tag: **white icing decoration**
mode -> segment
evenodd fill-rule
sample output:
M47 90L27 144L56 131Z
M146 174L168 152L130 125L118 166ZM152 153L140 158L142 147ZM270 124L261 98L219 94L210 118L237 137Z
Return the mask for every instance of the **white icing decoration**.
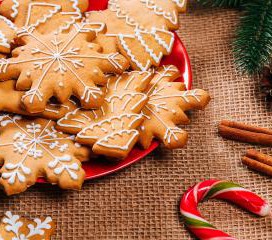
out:
M144 65L143 65L137 60L135 55L133 55L130 49L126 43L124 39L124 35L121 35L120 33L119 37L121 44L124 49L127 53L128 56L130 57L131 61L135 63L140 70L141 68L141 71L146 71L149 67L151 63L149 59L144 67Z
M5 230L8 232L12 232L15 236L11 239L14 240L26 240L36 236L42 236L45 234L45 230L47 230L51 229L51 225L50 224L52 221L51 217L47 217L46 219L42 221L41 219L34 219L35 225L35 226L32 224L28 224L27 227L29 231L27 235L20 233L20 228L24 226L24 222L20 220L20 216L16 215L14 215L9 211L5 213L5 216L2 221L5 225L6 223Z
M78 6L78 0L71 0L69 1L73 3L73 7L75 11L73 12L61 12L62 15L70 15L72 16L70 21L66 21L65 24L65 26L60 27L58 32L61 32L69 29L72 25L76 23L76 21L81 19L82 18L82 14Z
M174 2L179 8L183 8L186 4L187 0L172 0L172 2Z
M117 69L121 69L122 67L118 61L118 53L105 54L95 55L80 55L79 52L80 49L75 47L69 46L73 40L78 34L85 33L91 31L96 31L101 28L105 28L103 24L100 25L96 23L94 24L99 27L92 28L93 24L85 23L79 24L75 23L75 31L74 35L64 41L58 41L57 36L51 42L54 46L53 48L49 46L41 40L38 36L33 33L35 27L25 27L17 33L19 37L28 36L33 38L44 46L48 50L44 51L38 48L33 48L31 53L34 57L30 59L18 61L10 61L6 59L0 59L0 73L5 73L9 65L22 63L33 62L34 68L43 70L38 82L34 88L25 93L23 99L30 96L30 103L33 103L35 97L42 101L43 96L39 89L46 75L55 63L59 63L57 67L53 69L55 72L59 72L64 74L69 70L75 78L83 85L85 89L82 99L89 103L91 97L96 99L98 95L102 95L103 94L100 88L95 87L91 87L85 84L79 75L76 70L80 68L84 68L84 63L83 65L82 59L86 58L89 59L105 59L113 66ZM37 53L45 55L42 57L36 58L35 55Z
M103 127L104 124L107 124L111 126L111 130L115 131L117 127L117 125L114 126L112 125L114 120L118 120L119 124L119 130L120 128L122 129L125 124L126 123L122 120L125 118L126 119L130 119L131 121L128 126L128 128L130 128L138 121L142 118L141 115L137 114L123 114L119 116L114 116L106 119L97 123L95 123L85 128L77 135L79 138L86 139L93 138L93 137L89 136L86 136L86 131L92 130L97 127ZM103 132L108 133L108 132L105 128ZM98 139L98 137L94 137L95 139Z
M40 2L42 3L37 2L35 3L30 3L28 8L28 12L25 25L26 26L36 27L43 23L45 23L57 13L61 10L61 6L59 5L46 3ZM34 6L35 7L38 6L52 7L54 9L49 10L49 13L44 15L42 18L38 19L35 23L31 24L29 24L31 17L31 12Z
M150 48L149 47L145 41L144 40L141 34L143 33L148 34L150 33L148 32L144 32L137 29L135 31L135 35L138 40L145 49L146 53L147 51L151 57L152 57L155 62L155 63L159 64L163 56L163 54L161 51L158 56L155 54L154 49Z
M0 28L0 46L2 46L6 48L10 48L10 44L6 36ZM5 17L0 15L0 22L3 21L11 30L16 31L17 29L15 25L8 19Z
M10 43L9 45L8 40L2 31L0 29L0 46L2 46L6 48L10 48Z
M171 22L171 23L175 25L178 24L178 18L176 12L176 11L169 12L165 11L164 10L162 7L156 5L154 1L152 0L140 0L141 3L145 4L145 5L147 8L152 10L157 15L162 16L167 20Z
M12 11L11 17L14 18L18 15L18 11L19 3L17 0L11 0L13 1L13 6L12 7L13 13Z
M60 132L57 132L53 126L49 128L49 126L52 121L48 121L45 127L42 129L41 125L33 123L25 126L25 129L15 121L20 119L16 116L12 118L8 115L2 115L0 119L2 126L6 126L6 124L12 123L18 128L18 132L15 133L11 143L0 144L0 147L13 146L14 152L23 155L21 160L16 163L9 163L4 166L4 168L9 171L2 173L2 179L8 179L9 184L14 184L17 178L21 183L26 182L26 175L31 175L31 169L26 166L25 162L29 157L34 159L33 161L43 157L45 153L51 158L54 159L47 166L54 169L54 173L58 175L66 171L70 176L73 180L77 180L77 177L75 171L79 171L79 167L77 163L69 163L72 161L72 157L66 154L66 155L57 156L50 150L58 150L61 154L66 152L68 149L68 144L61 144L61 140L73 140L74 136L63 137L59 137Z
M120 130L122 131L111 133L113 134L108 135L105 137L96 142L96 144L103 147L116 149L124 151L129 150L130 147L132 143L135 139L137 136L138 138L139 132L136 130ZM128 140L126 144L121 146L122 145L111 144L107 143L111 140L113 140L114 141L116 136L118 136L123 137L123 133L124 134L130 135L130 139Z

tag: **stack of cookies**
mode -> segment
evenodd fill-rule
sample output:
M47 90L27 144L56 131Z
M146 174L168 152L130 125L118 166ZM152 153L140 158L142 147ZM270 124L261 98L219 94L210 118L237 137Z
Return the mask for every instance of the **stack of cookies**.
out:
M137 143L147 149L154 138L160 140L166 147L171 149L183 147L187 140L187 133L177 126L190 122L184 111L195 109L203 109L210 100L208 93L200 89L187 91L183 83L174 81L180 77L179 70L173 65L159 67L162 57L171 53L175 37L171 31L178 29L178 13L185 10L185 0L110 0L108 10L83 14L88 9L88 0L4 0L0 6L0 99L0 145L1 173L0 184L8 195L22 192L35 183L38 177L45 177L51 184L56 184L65 189L80 189L85 177L81 164L94 155L102 155L106 158L123 160Z

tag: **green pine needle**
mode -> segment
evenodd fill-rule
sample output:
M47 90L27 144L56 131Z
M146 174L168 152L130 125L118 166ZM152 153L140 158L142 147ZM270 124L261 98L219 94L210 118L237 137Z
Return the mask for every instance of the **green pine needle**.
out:
M237 31L237 36L234 42L234 51L235 61L238 67L241 71L249 74L253 74L258 72L262 69L264 65L270 62L272 51L272 0L250 0L243 6L244 12L243 16L241 18L241 23Z
M218 7L240 7L242 2L243 1L247 1L245 0L196 0L200 3L205 6ZM262 1L266 1L264 0L259 0Z

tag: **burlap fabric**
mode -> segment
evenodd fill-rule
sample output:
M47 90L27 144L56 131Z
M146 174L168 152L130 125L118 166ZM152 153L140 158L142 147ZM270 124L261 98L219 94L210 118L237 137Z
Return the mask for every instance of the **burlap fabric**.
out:
M191 59L194 77L194 87L199 87L209 90L213 100L205 112L195 112L191 114L192 124L186 128L190 133L190 140L186 148L174 151L159 149L152 154L135 165L113 175L95 181L87 182L81 192L64 191L45 185L39 185L18 196L8 197L1 193L0 214L10 210L17 214L21 214L27 217L35 217L47 215L51 216L57 221L57 232L53 239L78 240L85 240L100 239L104 240L141 239L163 239L176 240L193 239L185 229L178 211L178 206L181 195L188 187L199 181L212 178L227 179L235 181L256 192L272 202L272 184L270 178L249 170L242 165L240 159L250 145L224 140L217 135L217 123L222 119L231 119L272 128L271 117L271 109L261 95L258 79L251 78L239 75L234 66L230 46L238 20L239 13L231 10L208 10L192 4L188 13L180 17L181 23L179 34L186 46ZM219 228L225 230L239 239L272 239L272 218L261 219L256 217L228 204L216 201L210 201L200 206L204 216ZM262 148L264 152L272 153L271 149Z

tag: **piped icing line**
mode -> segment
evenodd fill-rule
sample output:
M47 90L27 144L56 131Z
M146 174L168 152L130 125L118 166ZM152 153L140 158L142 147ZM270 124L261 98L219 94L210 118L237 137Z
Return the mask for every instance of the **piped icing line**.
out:
M17 0L11 0L13 1L13 5L12 8L13 12L11 13L11 17L14 18L18 15L18 11L19 3Z
M77 139L92 139L98 141L94 144L111 149L118 149L124 151L129 150L129 149L137 136L138 137L139 133L136 129L131 129L135 124L137 125L142 118L141 114L136 114L133 113L129 114L122 114L119 116L113 116L84 128L82 131L77 134ZM123 133L124 134L132 135L129 141L124 145L116 145L108 144L109 140L114 140L116 136L118 136L123 137ZM99 128L106 134L103 138L99 139L100 138L94 135L87 134L88 131L92 131L96 128ZM129 120L130 122L128 124L123 120ZM126 129L121 129L126 125L127 125ZM110 130L106 129L106 126L109 126Z
M3 32L0 30L0 46L2 46L6 48L10 48L10 43L9 45L8 40Z
M156 15L163 16L166 20L171 22L173 25L177 25L178 23L178 18L176 13L177 12L173 10L172 12L170 11L165 11L161 6L157 6L154 1L155 0L140 0L140 2L144 4L147 8L153 11Z
M148 32L144 32L137 29L135 31L135 35L138 40L144 48L147 53L148 51L148 53L153 60L154 60L156 64L159 64L163 56L163 54L161 51L158 56L156 54L153 49L149 47L147 43L146 43L141 35L141 33L145 33L148 34Z
M108 148L112 149L116 149L120 150L125 151L130 149L131 145L135 139L139 136L139 132L137 130L133 129L134 130L122 130L118 132L115 132L103 138L96 142L97 145ZM130 135L130 139L129 140L124 146L121 146L110 144L107 143L111 140L113 140L118 136L122 137L125 134Z
M17 27L16 26L12 21L1 15L0 16L0 20L3 20L12 30L17 31Z
M211 198L221 199L229 201L257 215L262 216L266 216L270 214L270 207L268 203L257 195L248 190L243 188L239 185L231 182L225 181L212 180L208 180L197 184L193 187L188 190L183 196L180 203L180 211L182 215L189 230L197 236L201 240L237 240L223 231L219 230L202 217L198 209L198 204L204 200L207 200Z
M166 50L169 55L172 51L172 50L174 43L175 37L173 32L162 29L154 28L152 28L150 32L150 34L154 36L155 39L158 43L160 45ZM162 39L158 34L158 32L162 32L166 34L170 35L170 42L169 44L165 42L166 41Z
M3 31L0 28L0 46L2 46L6 48L10 48L10 44L9 41ZM16 31L17 29L17 28L10 20L5 17L0 15L0 22L3 21L11 30Z
M69 1L73 3L73 5L72 5L75 11L73 12L61 12L62 15L71 15L71 20L65 22L65 26L62 26L60 27L58 32L61 32L69 29L72 25L76 23L76 21L80 20L82 18L82 14L81 11L78 6L78 0L71 0Z
M45 3L41 3L37 2L35 3L31 3L29 4L27 17L25 25L26 26L38 27L41 24L46 23L46 21L53 17L53 16L61 10L61 6L60 5ZM31 12L34 6L46 6L53 7L53 10L49 10L49 13L44 15L42 18L38 19L35 23L31 24L29 24L31 16Z
M84 128L77 136L81 138L89 138L89 136L83 135L87 132L86 131L92 130L96 127L101 127L105 124L107 124L111 125L111 122L114 120L119 120L121 123L121 125L126 124L121 120L124 118L126 118L132 120L129 124L128 126L129 130L135 123L139 121L142 117L140 114L136 114L130 113L132 114L122 114L119 116L113 116L104 120L101 121L97 123L95 123L89 126ZM111 130L115 131L117 129L113 128Z
M136 57L132 52L130 48L128 46L125 40L123 35L119 34L119 39L122 46L133 63L135 63L138 68L142 71L144 71L148 70L151 64L151 62L152 61L148 60L145 66L139 62L136 58Z
M162 27L163 28L157 28L153 27L150 32L138 23L125 12L121 10L119 5L117 1L115 0L110 0L109 3L109 8L111 11L116 13L117 18L124 19L127 25L134 27L134 28L136 35L140 31L142 31L148 34L150 34L155 38L156 42L166 50L168 54L172 51L174 40L174 34L171 32L166 30ZM149 68L150 64L152 63L148 62L146 66L145 66L136 59L136 57L129 48L125 41L125 38L131 36L124 36L126 35L119 33L118 37L122 46L133 63L135 63L137 67L143 71ZM158 58L161 56L155 56L153 50L149 48L147 44L144 41L139 35L137 36L135 36L136 38L144 48L147 52L155 61L157 64ZM164 39L161 38L157 32L161 32L170 35L170 44L167 44ZM109 32L108 36L110 36L111 34ZM112 35L113 37L115 34Z
M172 0L172 2L176 4L179 8L181 8L185 7L187 0Z

